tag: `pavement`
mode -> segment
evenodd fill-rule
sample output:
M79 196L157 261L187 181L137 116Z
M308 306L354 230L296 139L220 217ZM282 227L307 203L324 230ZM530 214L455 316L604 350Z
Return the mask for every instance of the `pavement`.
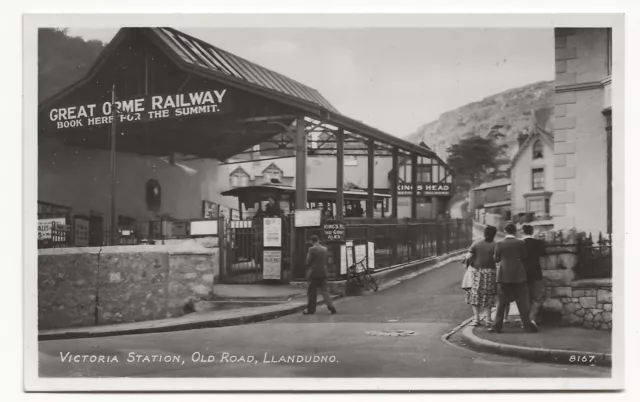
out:
M214 284L214 300L224 299L227 300L289 300L297 297L306 296L306 289L289 285L273 285L251 284Z
M472 327L466 321L461 332L462 343L475 350L522 358L539 362L543 361L555 363L576 364L611 367L612 357L611 353L612 343L611 332L577 327L570 327L554 325L539 325L539 333L526 333L522 330L517 308L513 303L510 312L509 319L504 325L502 333L490 333L487 327L483 325Z
M443 343L442 335L451 332L470 316L470 309L464 302L460 281L463 269L460 263L452 262L377 292L360 297L346 297L334 301L339 314L332 315L323 307L314 315L293 314L258 323L233 326L94 338L48 340L39 342L39 373L41 377L140 377L144 378L175 377L193 377L212 378L212 387L222 386L217 377L259 377L374 378L378 377L435 378L516 378L611 378L611 369L607 367L532 362L519 358L475 351L461 346L455 339L459 332Z

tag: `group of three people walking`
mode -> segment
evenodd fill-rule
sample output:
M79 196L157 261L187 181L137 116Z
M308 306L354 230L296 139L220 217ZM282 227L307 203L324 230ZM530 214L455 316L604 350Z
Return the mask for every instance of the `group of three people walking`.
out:
M472 306L474 315L472 325L480 325L480 310L485 309L485 324L489 327L491 332L502 332L505 313L512 302L516 303L524 330L528 332L538 332L536 321L544 288L540 263L540 258L544 253L544 245L542 241L533 238L533 226L523 224L524 239L516 239L517 227L509 222L504 229L506 235L503 241L495 242L497 230L494 226L487 226L484 231L484 238L473 243L465 259L468 270L463 281L466 303ZM495 320L492 320L492 308L497 301L497 306Z

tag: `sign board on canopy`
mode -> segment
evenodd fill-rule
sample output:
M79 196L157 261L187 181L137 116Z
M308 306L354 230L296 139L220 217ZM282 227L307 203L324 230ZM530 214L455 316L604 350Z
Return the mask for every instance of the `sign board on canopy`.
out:
M165 95L155 95L115 101L115 105L118 111L116 124L140 121L148 121L199 115L225 114L232 112L232 104L226 89L215 89ZM98 126L112 123L112 111L113 105L109 100L105 102L91 103L48 109L48 121L57 129Z
M295 209L295 227L319 227L321 224L321 219L322 211L318 209L301 210Z
M440 195L447 196L451 195L452 188L451 184L443 183L429 183L419 182L416 187L417 195L422 196L436 196ZM409 183L402 183L397 186L398 195L412 195L413 188L413 184Z

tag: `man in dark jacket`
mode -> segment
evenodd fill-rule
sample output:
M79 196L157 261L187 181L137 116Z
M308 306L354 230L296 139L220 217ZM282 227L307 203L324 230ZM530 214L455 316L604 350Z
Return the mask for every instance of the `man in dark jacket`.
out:
M526 272L528 288L528 292L530 300L530 320L535 323L539 322L537 318L540 307L544 289L542 271L540 263L540 259L545 253L545 244L540 240L533 238L533 227L530 225L523 225L522 229L525 236L523 240L525 244L526 254L526 258L524 261L524 265Z
M530 332L538 332L537 325L530 320L529 301L526 270L523 263L526 259L526 254L525 243L521 240L515 238L516 226L510 223L504 229L507 235L504 240L496 243L494 260L498 264L497 277L498 303L496 318L494 323L490 330L492 332L502 332L504 314L506 306L511 300L515 300L525 331Z
M328 250L320 244L318 236L314 235L310 239L312 245L309 249L306 259L306 263L308 270L309 289L308 290L308 305L303 314L314 314L316 310L317 298L317 290L320 289L324 300L329 310L334 314L337 312L328 291L327 275L327 271L326 267L328 255Z

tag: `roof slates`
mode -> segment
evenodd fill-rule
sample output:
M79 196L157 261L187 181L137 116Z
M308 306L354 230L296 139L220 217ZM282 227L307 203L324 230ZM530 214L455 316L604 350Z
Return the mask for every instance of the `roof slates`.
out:
M172 28L162 28L156 31L169 46L175 52L184 60L190 63L199 65L201 67L243 79L257 85L317 104L335 113L339 113L318 91L280 74L217 48L205 42L182 33Z

